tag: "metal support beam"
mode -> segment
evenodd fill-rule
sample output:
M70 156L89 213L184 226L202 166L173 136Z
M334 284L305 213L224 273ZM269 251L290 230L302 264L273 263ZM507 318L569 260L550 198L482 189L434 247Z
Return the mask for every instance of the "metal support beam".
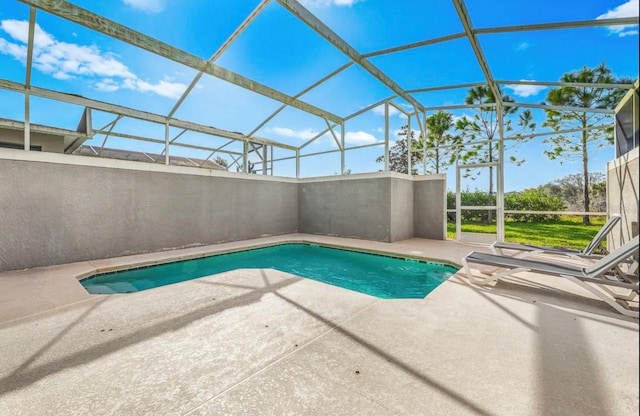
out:
M244 142L243 147L243 173L249 173L249 162L248 158L249 152L249 142Z
M269 4L270 0L262 0L258 5L230 36L207 61L208 63L212 63L216 61L259 14L265 7ZM202 77L204 72L200 71L194 78L187 88L183 93L174 106L168 114L168 117L172 117Z
M169 141L169 145L171 145L180 137L185 133L188 131L185 129L184 129L179 133L174 137L174 138ZM163 150L156 160L153 162L158 162L161 157L164 156L165 152L165 150Z
M102 111L156 123L164 125L167 121L166 116L161 115L114 104L104 102L87 98L74 94L70 94L32 86L30 90L31 95L39 96L41 97L79 105ZM272 145L282 148L293 150L297 147L259 137L254 137L250 138L240 133L225 130L210 126L207 126L174 118L170 118L168 122L172 127L176 127L220 137L243 141L249 141L257 143ZM0 79L0 89L24 93L24 85L16 82L4 79Z
M368 106L357 111L343 118L346 122L347 121L360 115L366 112L386 103L390 100L397 97L397 95L392 95L394 96L388 97Z
M170 132L170 128L169 123L165 124L165 146L164 150L165 160L165 165L169 165L170 163L169 148L170 144L169 139Z
M475 34L468 12L465 5L464 0L452 0L464 29L470 43L479 65L494 96L496 103L502 103L502 96L497 86L494 82L491 72L483 52Z
M422 139L424 144L425 141L426 143L425 129L423 126L423 124L420 119L420 114L419 112L415 114L416 120L420 132L420 136ZM424 153L423 156L423 175L424 173L424 157ZM424 147L423 145L423 149L424 151ZM425 124L426 126L426 121Z
M587 88L618 89L632 89L634 84L623 84L601 83L592 83L570 82L559 82L537 81L521 80L517 81L495 80L496 84L511 85L532 85L556 87L561 87L568 86L566 87Z
M165 139L157 139L141 136L124 133L116 132L111 132L99 130L95 132L98 134L109 134L110 136L133 140L159 144L165 146ZM189 144L185 143L174 143L173 146L186 148L198 150L211 151L211 147L202 146ZM242 153L233 151L227 151L221 150L221 152L229 154L238 155L242 156Z
M270 148L270 175L273 176L274 176L274 149L272 145Z
M384 114L385 120L385 128L384 151L384 171L387 172L389 171L389 128L390 130L389 121L389 103L387 100L384 105L385 115Z
M325 122L335 142L340 150L344 149L343 148L343 145L342 147L341 142L338 138L329 122L326 119Z
M341 151L338 149L334 149L330 150L316 152L305 154L301 154L300 157L301 158L334 153ZM377 143L372 143L364 145L356 146L349 147L345 148L345 151L361 149L371 147L379 146L383 144L382 142L375 142ZM291 157L287 158L282 158L276 160L278 161L291 159Z
M30 111L30 91L33 56L33 51L35 31L36 9L30 6L29 20L28 35L25 78L24 93L24 150L29 151L31 146Z
M497 111L498 133L498 157L499 161L497 167L497 199L496 203L497 207L496 214L497 236L497 241L503 242L505 237L505 226L504 222L505 218L504 205L504 172L505 168L504 153L504 111Z
M414 106L416 110L422 110L423 106L415 99L411 95L406 93L403 89L384 73L365 58L343 39L304 7L296 0L277 0L282 6L306 24L313 30L333 45L377 79L397 94L406 100Z
M228 145L235 142L236 141L232 140L213 150L205 160L209 160L214 154L222 149ZM204 162L203 163L204 165Z
M509 102L505 102L502 104L506 107L512 107L533 108L549 110L562 111L569 111L590 113L613 114L616 112L612 109L597 108L581 107L563 106L559 106L542 104L524 103Z
M437 91L453 89L469 88L478 86L482 86L487 85L486 81L484 82L480 82L466 83L451 85L432 87L422 88L407 90L407 92L412 93L419 93ZM495 81L499 84L500 82Z
M121 115L118 115L114 121L110 123L108 130L106 132L102 132L102 130L98 130L94 132L96 133L100 133L105 135L105 136L102 143L100 148L97 154L99 156L101 155L104 149L108 139L111 134L117 123L122 117Z
M296 157L295 155L296 161L296 178L299 178L300 176L300 150L298 149L296 149Z
M427 159L426 155L427 147L427 138L428 132L427 119L427 115L426 110L423 114L424 135L423 138L423 174L427 175ZM446 220L445 222L445 236L446 234ZM435 145L438 146L439 144Z
M604 124L600 125L583 128L578 128L556 131L552 131L536 133L524 135L517 135L505 137L504 140L515 140L527 138L532 138L553 135L572 133L585 131L600 130L611 128L613 124ZM473 144L472 142L467 144Z
M426 40L407 44L394 47L371 52L363 54L362 53L362 57L367 58L388 54L421 47L435 44L457 39L465 37L466 34L463 32Z
M349 62L328 74L324 77L312 84L294 96L294 98L298 98L303 95L335 76L349 67L354 64L353 62ZM288 106L284 104L275 111L263 121L248 134L249 137L253 136L253 135L282 111Z
M263 153L262 157L263 163L263 175L267 175L268 161L268 150L267 146L262 146Z
M309 113L339 123L342 119L336 115L312 105L296 99L286 94L238 74L165 43L87 10L77 6L65 0L18 0L22 2L48 12L52 14L109 36L186 66L208 74L257 93L281 102Z
M320 132L306 142L301 145L298 149L302 149L307 146L314 142L314 141L318 139L328 132L329 132L331 128L335 128L339 124L333 124L335 125L331 126L324 130Z
M97 131L102 130L108 129L110 126L116 123L120 120L121 116L117 115L116 116L112 121L111 121L103 126L97 130L91 130L91 134L90 132L87 136L87 139L90 139L97 134Z
M443 105L439 106L425 107L425 111L429 110L430 111L446 110L455 109L459 109L482 108L491 108L496 107L496 103L485 103L481 104L473 104L451 105Z
M341 175L344 175L345 173L346 168L345 163L345 124L346 123L342 122L341 127L341 138L340 142L341 160Z
M408 116L407 119L407 157L408 175L412 175L412 170L413 166L412 161L412 150L411 148L412 140L411 117L412 116Z
M604 19L585 20L579 21L560 22L536 24L507 26L476 29L475 34L486 34L541 30L564 29L590 27L625 25L636 25L640 22L637 16L635 17L631 17Z

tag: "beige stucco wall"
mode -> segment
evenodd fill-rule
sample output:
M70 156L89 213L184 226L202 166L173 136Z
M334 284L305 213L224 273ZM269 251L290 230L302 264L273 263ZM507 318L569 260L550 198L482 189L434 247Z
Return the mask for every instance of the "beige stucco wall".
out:
M630 239L638 233L638 212L640 189L639 148L636 147L628 153L609 163L607 167L607 197L609 215L614 214L619 214L623 217L619 225L617 225L609 236L608 245L614 249Z
M64 153L64 136L56 136L33 132L31 134L31 146L41 146L43 152ZM0 142L23 145L24 141L24 132L20 130L0 129Z

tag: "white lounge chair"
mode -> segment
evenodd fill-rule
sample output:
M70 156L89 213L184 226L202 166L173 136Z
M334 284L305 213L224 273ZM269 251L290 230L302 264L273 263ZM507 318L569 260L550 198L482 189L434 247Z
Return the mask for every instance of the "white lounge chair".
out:
M591 256L597 252L604 254L608 253L603 244L607 235L611 232L613 228L621 219L620 215L614 213L605 223L587 246L583 250L579 250L566 248L554 248L532 245L503 242L496 242L492 244L491 249L494 254L503 255L508 255L503 250L517 251L516 257L528 257L534 255L542 254L565 255L574 258L579 259L584 257Z
M637 318L639 317L638 311L629 309L628 301L637 298L639 286L637 281L625 281L610 278L607 273L613 270L620 264L627 261L630 257L638 255L639 239L637 236L628 242L590 265L581 265L544 261L539 259L521 258L476 252L470 253L462 260L469 282L478 285L485 285L507 276L522 272L533 272L565 278L590 292L608 304L621 314ZM479 266L493 266L491 271L482 271L479 267L475 268L480 276L475 276L469 264L475 264ZM611 287L622 288L628 291L624 294L616 293Z

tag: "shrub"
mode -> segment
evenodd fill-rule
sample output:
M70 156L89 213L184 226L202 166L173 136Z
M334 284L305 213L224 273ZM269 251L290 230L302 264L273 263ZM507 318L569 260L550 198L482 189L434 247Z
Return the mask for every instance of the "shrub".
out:
M551 196L543 190L539 188L527 189L521 192L516 192L505 195L505 210L542 211L562 211L566 209L564 202L559 197ZM510 214L513 221L520 222L556 222L560 219L560 215L532 214Z
M566 209L564 202L558 197L549 195L544 189L537 188L535 189L528 189L521 192L513 192L505 195L505 210L548 211L562 211ZM476 190L477 191L467 191L461 192L461 201L463 206L479 206L488 205L488 193ZM518 222L554 222L560 220L560 215L532 214L509 214L512 220ZM470 210L462 210L462 222L486 223L488 218L488 211ZM456 209L455 193L450 191L447 194L447 209ZM455 221L455 213L448 213L448 221ZM491 203L495 204L495 194Z

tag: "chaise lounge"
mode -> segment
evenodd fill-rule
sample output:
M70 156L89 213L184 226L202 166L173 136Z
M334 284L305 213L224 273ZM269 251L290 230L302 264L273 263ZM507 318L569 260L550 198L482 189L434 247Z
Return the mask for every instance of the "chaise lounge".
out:
M494 242L491 247L493 253L499 255L506 255L505 250L520 252L515 257L527 257L539 254L550 254L565 255L574 258L578 258L592 255L598 253L607 254L608 252L603 244L607 236L621 219L620 214L613 214L606 222L586 247L582 250L578 250L566 248L555 248L504 242Z
M630 257L638 255L639 237L637 236L625 244L590 265L552 262L538 259L521 258L476 252L469 253L462 261L470 284L485 285L505 277L524 272L532 272L561 277L573 282L598 297L623 315L638 318L639 314L637 310L630 309L628 301L635 299L638 295L639 286L637 281L625 281L613 278L607 274L621 264L628 261ZM493 266L490 271L482 271L479 267L475 268L480 276L475 276L471 269L470 264L481 266ZM624 294L618 293L610 288L626 289Z

